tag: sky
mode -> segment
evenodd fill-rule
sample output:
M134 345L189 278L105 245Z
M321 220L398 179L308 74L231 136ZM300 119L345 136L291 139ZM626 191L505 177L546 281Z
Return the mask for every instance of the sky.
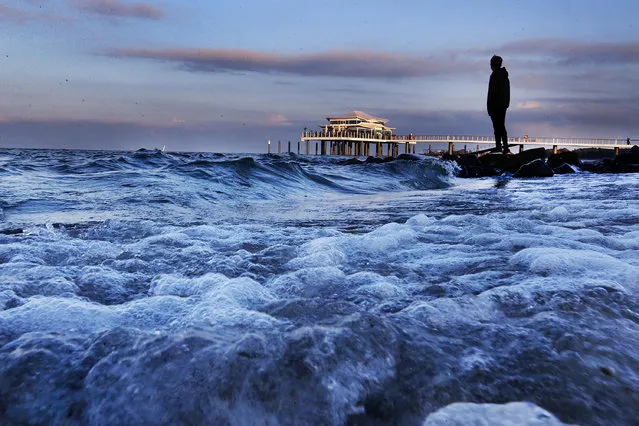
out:
M325 117L357 110L388 119L398 134L453 134L490 135L493 130L485 109L490 56L502 55L511 83L511 104L506 121L510 136L639 138L639 3L635 0L490 0L320 0L169 0L147 1L109 0L0 0L0 147L128 150L165 147L170 151L239 152L265 152L267 140L297 143L303 128L315 129L326 122Z

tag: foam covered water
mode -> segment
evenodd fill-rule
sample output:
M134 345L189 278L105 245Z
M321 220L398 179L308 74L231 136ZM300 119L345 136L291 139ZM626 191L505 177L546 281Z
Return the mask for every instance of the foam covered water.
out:
M387 163L340 164L336 158L192 154L35 151L3 150L0 156L0 415L1 424L353 424L546 424L575 423L587 425L636 424L639 390L639 181L634 175L563 175L548 179L454 179L454 165L429 158L407 157Z

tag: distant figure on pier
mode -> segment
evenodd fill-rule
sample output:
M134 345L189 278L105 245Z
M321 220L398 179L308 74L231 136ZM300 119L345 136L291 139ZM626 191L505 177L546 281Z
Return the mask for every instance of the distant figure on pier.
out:
M490 59L490 64L492 71L489 82L487 101L487 111L492 121L495 137L497 149L505 153L509 152L507 133L505 125L506 112L509 107L510 99L510 85L507 70L502 67L502 57L495 55Z

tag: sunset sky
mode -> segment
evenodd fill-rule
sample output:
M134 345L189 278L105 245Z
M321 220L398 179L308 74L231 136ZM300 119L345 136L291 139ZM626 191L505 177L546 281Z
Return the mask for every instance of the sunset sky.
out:
M171 151L264 152L267 140L298 141L301 128L323 125L326 116L355 109L386 118L403 134L492 134L491 123L485 111L490 56L500 54L510 74L512 93L507 125L511 135L639 138L639 1L551 0L546 1L410 0L327 1L279 0L164 0L143 2L119 0L0 0L0 147L119 149L156 148L166 144Z

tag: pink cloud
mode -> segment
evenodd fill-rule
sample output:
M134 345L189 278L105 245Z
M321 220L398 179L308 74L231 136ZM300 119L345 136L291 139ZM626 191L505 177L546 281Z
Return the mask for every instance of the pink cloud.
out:
M268 125L281 126L291 126L292 124L289 118L282 114L273 114L268 116L266 122Z
M231 49L155 49L134 48L130 49L115 49L108 52L110 56L158 60L176 63L192 72L213 72L240 71L264 73L282 73L309 76L321 76L398 79L424 76L445 75L453 73L471 73L478 69L476 65L467 61L451 61L447 59L427 58L416 56L361 50L337 50L301 55L290 55L251 50Z
M639 64L639 42L635 41L607 43L597 42L584 42L565 39L548 38L544 39L530 39L511 42L491 50L481 50L486 54L495 51L517 56L526 55L536 55L556 58L562 65L593 64Z
M30 15L27 12L4 5L0 5L0 21L4 20L7 21L15 21L19 22L24 21L30 19Z
M538 101L523 101L516 104L516 108L519 109L537 109L541 108L541 103Z
M134 3L130 4L116 0L81 0L78 5L82 9L97 14L116 17L121 17L136 18L156 20L160 19L164 17L164 12L157 8L147 3Z

